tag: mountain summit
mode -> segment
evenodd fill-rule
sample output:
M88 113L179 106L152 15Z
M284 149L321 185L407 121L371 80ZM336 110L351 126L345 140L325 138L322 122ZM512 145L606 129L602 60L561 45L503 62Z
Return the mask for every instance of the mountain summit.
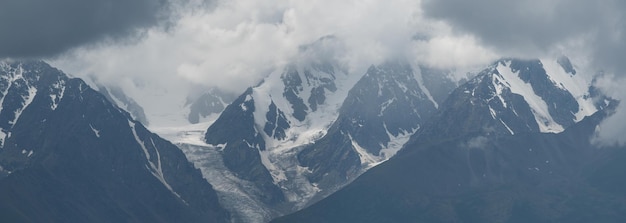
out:
M0 214L3 220L14 222L42 222L46 221L61 222L127 222L132 221L147 222L198 222L203 221L228 222L229 214L220 205L212 187L185 157L180 150L169 142L150 132L140 123L132 119L130 114L113 105L104 96L93 89L80 79L72 78L42 62L27 61L23 62L0 62L0 123L1 128L0 165Z

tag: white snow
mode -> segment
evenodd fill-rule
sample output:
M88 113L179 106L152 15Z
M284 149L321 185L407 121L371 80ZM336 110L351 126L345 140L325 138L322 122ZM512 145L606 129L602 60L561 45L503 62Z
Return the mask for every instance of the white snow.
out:
M356 142L353 140L351 136L349 136L350 140L351 140L352 146L358 154L360 159L361 164L368 167L375 166L376 163L380 162L380 161L379 157L374 156L369 153Z
M23 149L21 152L21 154L26 154L27 157L29 157L33 155L34 151L32 150L27 150Z
M285 171L280 169L276 167L269 157L270 153L266 150L263 151L259 150L259 152L261 159L262 164L263 164L270 173L272 177L275 184L277 184L283 181L287 180L286 174L285 176Z
M264 79L264 83L254 88L252 97L254 98L255 106L254 118L257 129L263 129L266 122L266 115L268 111L270 103L273 101L277 108L281 110L285 115L291 127L285 131L286 137L284 140L277 140L260 131L266 142L266 147L270 153L279 153L284 150L297 146L310 143L322 136L326 130L338 116L338 110L345 99L349 90L358 80L363 75L351 75L344 72L338 67L334 68L335 72L334 77L327 73L302 65L297 65L298 72L302 81L302 86L298 95L308 107L309 105L308 101L312 89L321 85L320 79L324 78L333 79L337 89L334 93L326 89L325 93L326 99L323 104L317 106L317 110L313 111L309 107L305 120L300 121L293 117L293 110L290 103L283 95L285 87L281 77L286 70L282 69L277 70ZM308 70L312 77L307 78L304 74L304 70Z
M385 128L386 131L390 139L390 141L387 146L380 150L379 154L379 158L380 156L382 161L375 165L377 165L389 159L397 153L408 141L413 134L414 133L419 129L419 125L417 128L410 130L412 131L404 132L402 133L397 136L393 136L387 129L386 124L384 124Z
M582 120L585 116L589 116L598 111L593 102L593 99L589 97L585 98L585 97L590 95L588 91L591 84L590 75L584 75L579 72L575 75L570 74L565 71L557 61L556 59L543 59L542 62L544 68L549 75L552 81L559 87L570 92L577 101L579 105L579 111L575 114L576 118L576 122Z
M1 149L4 145L4 141L6 140L7 136L7 135L1 127L0 130L0 147Z
M2 112L3 108L3 103L6 96L9 91L13 85L15 81L22 78L23 69L21 65L17 67L16 71L12 72L7 71L8 76L1 76L8 81L8 85L5 90L4 88L2 94L2 95L0 99L0 113ZM6 69L6 68L7 67L3 68Z
M379 112L378 116L381 117L382 117L384 112L396 99L397 98L392 98L388 100L383 103Z
M37 90L34 86L30 86L29 88L28 95L22 96L22 98L24 101L24 102L21 108L18 108L15 112L14 120L10 121L9 120L9 124L15 124L21 115L22 111L28 107L33 100L37 92Z
M496 119L502 123L507 129L511 135L514 135L514 133L510 127L500 118L498 118L496 113L494 109L490 106L488 106L491 115L494 120Z
M117 107L121 108L126 111L129 111L128 104L121 101L116 95L111 93L110 91L111 90L107 88L106 90L109 91L109 94L108 94L113 101L113 102Z
M508 106L506 102L502 97L503 90L504 86L501 84L500 83L500 79L495 75L494 74L492 81L494 88L495 86L496 93L496 97L498 97L500 101L503 105L503 107L507 108Z
M150 130L155 133L164 138L174 143L184 144L188 144L202 146L209 146L204 141L204 135L209 126L214 122L217 117L217 114L213 114L212 120L207 122L203 122L195 124L189 124L181 126L175 127L151 127Z
M89 125L91 129L98 138L100 137L100 130L98 130L95 128L90 124Z
M397 136L393 136L387 129L385 124L385 128L389 137L390 137L390 141L387 146L383 146L378 155L374 155L368 152L362 147L353 139L351 135L347 135L351 141L352 146L359 156L362 166L363 164L364 169L363 171L367 170L382 163L386 161L392 157L407 143L411 136L419 127L410 131L402 133Z
M534 115L541 132L548 132L557 133L565 130L562 126L554 121L548 110L548 107L545 101L535 93L530 84L525 82L519 78L518 73L513 73L510 68L510 62L507 62L506 65L498 64L497 69L500 74L502 79L499 79L500 83L506 84L506 86L510 88L511 92L522 96L529 105Z
M238 178L227 168L224 165L220 151L222 147L218 146L186 144L177 144L192 163L201 170L203 176L213 187L216 191L220 202L232 215L232 222L239 222L262 223L270 221L273 218L278 216L279 214L270 209L267 205L262 203L260 197L263 193L254 183Z
M128 120L129 125L132 131L134 137L137 143L139 144L143 151L147 161L150 166L146 166L152 175L156 178L172 193L179 198L184 202L187 203L178 193L174 191L172 187L169 185L164 176L161 167L161 163L160 154L157 148L151 138L152 147L157 155L156 159L158 160L156 166L152 161L149 153L144 141L141 140L137 134L135 127L135 122Z
M421 91L425 94L430 101L434 104L435 108L438 108L438 104L434 99L431 94L429 89L424 85L423 76L422 78L421 72L414 72L417 71L421 71L421 69L417 66L413 66L413 74L415 78L416 79Z
M241 103L240 106L243 111L247 111L248 109L245 104L245 102L248 102L254 99L249 95L246 95L246 97L244 101L244 102Z
M65 88L65 84L64 81L60 81L56 83L51 87L53 87L60 90L58 95L53 93L54 94L50 94L51 102L52 100L51 108L52 110L56 110L57 107L59 102L60 102L64 95Z
M492 107L490 106L488 106L488 107L490 111L490 113L493 119L496 119L497 117L496 113Z
M514 135L515 134L513 130L501 119L498 120L507 128L507 129L511 135Z

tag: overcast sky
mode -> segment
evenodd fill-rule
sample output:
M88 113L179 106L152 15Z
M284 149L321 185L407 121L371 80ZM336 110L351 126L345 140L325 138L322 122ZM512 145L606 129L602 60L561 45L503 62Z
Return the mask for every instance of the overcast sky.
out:
M95 76L104 81L115 81L124 86L141 90L141 86L159 86L171 92L176 91L183 95L189 84L204 86L216 86L235 93L257 83L263 76L297 57L299 46L309 44L322 37L330 35L335 36L339 43L327 46L331 54L357 74L368 66L389 58L404 58L422 64L441 67L472 67L484 65L501 56L526 57L532 58L567 55L591 70L604 70L611 78L601 83L606 92L616 98L626 98L626 93L619 88L626 83L624 77L626 50L626 1L614 0L591 1L585 0L522 0L512 1L490 0L389 0L385 1L363 0L334 1L330 0L305 1L247 0L214 1L204 0L4 0L0 2L0 57L32 57L43 58L71 74L79 76ZM623 138L609 134L626 131L626 112L619 112L603 125L601 138Z

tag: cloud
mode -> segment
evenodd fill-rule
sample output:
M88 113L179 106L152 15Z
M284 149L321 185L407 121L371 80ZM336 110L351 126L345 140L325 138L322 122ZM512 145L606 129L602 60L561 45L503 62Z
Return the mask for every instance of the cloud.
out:
M61 67L74 73L91 73L105 78L117 79L129 76L145 78L172 76L208 86L217 86L236 92L255 84L271 71L293 60L297 55L301 46L310 44L322 37L332 35L344 44L337 45L342 52L339 59L358 75L362 74L369 66L387 59L400 57L438 66L457 66L461 64L471 64L485 63L494 58L494 54L483 48L471 36L454 36L446 25L435 21L427 21L422 17L419 2L411 0L371 1L305 1L236 0L219 2L211 7L182 7L177 14L181 15L168 30L151 29L146 32L140 42L133 44L111 44L95 47L84 47L56 60ZM414 39L420 35L423 39Z
M487 147L489 142L489 140L487 137L483 136L478 136L470 139L464 144L461 146L471 149L483 149Z
M535 56L558 45L565 43L571 40L582 38L592 41L596 38L600 38L614 29L616 24L620 23L625 4L621 1L550 0L538 2L530 0L510 1L486 0L471 1L453 0L425 0L422 5L427 16L446 21L458 30L476 35L484 45L493 46L497 49L508 54L526 55Z
M604 120L596 130L596 135L592 138L592 142L597 145L603 146L626 145L626 138L624 138L624 132L626 132L626 109L623 107L626 100L626 94L623 89L626 84L626 78L619 78L612 74L607 74L599 77L596 81L595 86L603 90L603 92L608 96L620 100L618 107L608 118Z
M599 86L606 94L621 101L626 101L626 92L618 89L626 83L626 64L624 60L626 56L626 1L613 0L601 1L571 0L559 0L535 1L529 0L509 1L487 0L470 1L456 0L425 0L422 5L425 15L430 18L444 21L460 33L475 36L481 45L488 47L501 55L524 57L534 57L553 56L563 54L579 58L586 67L586 75L594 75L601 70L608 75L603 76ZM615 142L626 143L619 133L626 131L626 115L625 106L622 102L616 113L602 123L599 135L600 139L610 143Z
M42 57L55 55L84 44L110 39L121 39L138 34L138 29L151 27L163 21L168 15L168 2L164 0L2 0L0 4L0 29L2 33L0 37L0 57Z
M232 0L228 1L217 1L211 4L171 3L170 10L174 15L166 30L157 26L146 28L138 41L128 43L111 41L103 44L89 44L72 50L48 61L63 70L79 77L97 77L99 81L120 85L146 109L165 110L179 107L168 104L172 101L185 101L170 97L186 98L192 89L216 87L230 93L239 94L248 87L253 86L270 73L278 71L287 63L307 57L332 57L345 66L352 75L363 75L370 65L380 63L385 60L402 58L416 63L439 67L473 66L486 63L498 56L486 48L481 46L475 37L467 35L456 35L446 23L424 18L419 1L410 0L366 1L334 1L328 0L310 1ZM300 50L302 46L307 46L326 36L333 36L334 40L322 45L313 52ZM166 96L172 99L162 100Z

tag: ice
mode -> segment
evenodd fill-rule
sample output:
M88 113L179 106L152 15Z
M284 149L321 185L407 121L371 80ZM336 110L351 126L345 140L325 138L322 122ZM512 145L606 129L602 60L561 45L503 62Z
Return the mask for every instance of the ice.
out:
M522 96L529 105L534 115L541 132L547 132L556 133L561 132L565 129L561 125L555 122L549 112L546 102L536 94L529 83L525 83L522 79L520 79L517 73L513 73L509 67L511 62L510 61L505 64L507 65L498 64L497 69L501 76L500 82L505 84L510 88L511 92Z
M284 171L276 167L269 157L269 151L265 150L266 151L260 151L259 149L259 153L261 158L262 165L263 164L270 173L272 177L275 184L277 184L280 182L288 180L285 174Z
M269 208L259 200L263 192L256 187L254 183L240 179L232 174L224 165L220 151L223 147L219 146L201 145L178 143L179 148L183 151L186 156L196 167L200 169L203 176L213 187L217 192L220 203L231 213L233 222L240 222L261 223L268 222L279 214Z
M257 128L262 128L267 120L265 116L269 109L269 104L272 102L284 113L291 126L286 132L286 138L283 140L277 140L272 137L268 137L263 131L259 131L264 137L268 150L275 152L310 143L319 138L321 132L325 132L327 129L337 117L339 108L347 96L348 92L361 77L363 75L354 75L346 73L339 67L334 67L335 72L334 75L329 74L304 65L298 65L297 69L302 80L302 88L298 96L309 106L308 100L312 89L321 85L320 78L326 78L334 80L337 90L333 92L326 90L326 99L324 103L318 106L316 111L309 110L305 120L299 121L292 116L293 112L291 105L283 95L285 87L281 77L285 69L280 69L270 74L261 85L253 88L253 96L255 103L255 110L254 117ZM305 69L310 72L311 77L307 78L304 74Z

